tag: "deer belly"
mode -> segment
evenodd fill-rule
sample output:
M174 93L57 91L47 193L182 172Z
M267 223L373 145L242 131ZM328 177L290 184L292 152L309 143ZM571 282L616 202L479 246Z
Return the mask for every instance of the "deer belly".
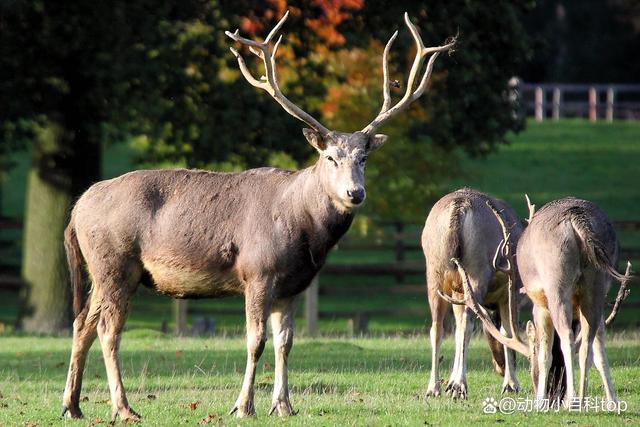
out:
M240 282L231 271L204 270L194 269L187 266L173 265L165 262L154 260L143 260L143 264L145 268L149 273L152 279L152 287L158 292L176 298L193 298L216 297L234 295L243 293L243 288Z

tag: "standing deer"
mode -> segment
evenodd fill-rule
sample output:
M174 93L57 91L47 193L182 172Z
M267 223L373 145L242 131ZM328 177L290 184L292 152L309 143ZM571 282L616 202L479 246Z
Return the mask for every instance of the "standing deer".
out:
M508 335L512 334L511 325L503 320L509 319L507 279L500 266L505 263L501 253L496 254L496 249L504 237L500 225L496 222L490 206L494 205L502 208L511 231L507 239L508 245L515 246L522 231L522 226L515 212L505 203L473 189L465 188L446 195L435 203L428 216L422 234L422 245L426 261L426 274L428 297L432 320L430 335L432 358L432 368L426 396L440 396L439 368L443 323L450 296L464 295L460 276L450 260L456 258L463 260L469 274L471 288L478 300L495 311L497 320L502 319L501 326ZM456 323L455 340L455 355L452 371L445 391L454 398L467 398L466 362L473 321L471 310L463 306L454 304L453 309ZM504 374L503 392L519 392L519 386L515 373L515 354L500 345L494 345L494 339L488 334L496 368Z
M383 58L383 106L378 116L361 131L346 133L331 131L286 98L279 89L276 74L276 52L282 36L271 46L272 41L288 17L288 11L262 43L243 38L237 32L225 32L231 39L244 45L263 61L267 76L259 80L252 75L239 52L232 48L242 74L250 84L267 92L289 113L310 127L303 130L305 138L320 153L317 162L309 168L297 171L263 168L237 173L218 173L185 169L138 171L95 184L83 194L74 208L64 236L72 283L75 315L72 352L63 401L63 413L75 418L82 416L79 405L82 376L88 350L97 335L100 340L108 377L112 406L112 418L138 419L139 415L130 407L125 394L118 359L119 342L131 300L139 282L173 298L217 297L238 294L245 297L247 341L247 364L240 394L231 412L239 416L254 415L254 382L257 364L265 346L267 321L270 315L275 349L275 377L271 411L283 416L293 414L288 391L287 358L292 346L295 300L324 264L328 252L348 229L357 210L365 199L364 170L368 154L383 145L387 137L374 131L418 99L426 90L436 57L454 46L455 39L439 47L425 47L416 29L405 12L404 19L418 47L402 99L392 107L388 67L389 50L398 33L394 33L385 47ZM82 305L82 270L85 263L91 278L92 288L86 304ZM431 55L422 73L425 58Z
M522 235L517 247L517 265L524 290L533 303L533 322L529 321L527 325L528 344L524 343L516 332L511 338L505 337L494 327L485 309L480 304L467 280L467 273L458 259L454 260L463 279L465 294L464 300L456 302L465 304L475 312L493 336L499 341L529 358L532 378L538 404L546 398L549 389L548 379L554 335L559 336L566 381L564 392L565 402L570 404L575 399L573 360L574 349L579 343L579 366L580 374L578 397L581 405L587 389L587 372L592 359L603 381L607 401L617 401L611 380L610 371L604 345L604 329L615 318L621 302L628 294L626 286L631 276L629 262L624 277L615 270L618 254L618 244L615 232L606 214L591 202L574 198L563 198L549 203L536 213ZM612 277L622 283L611 314L605 319L604 306ZM579 319L580 338L575 337L571 323ZM516 275L513 268L510 273L510 289L514 292L512 283ZM504 221L496 214L505 231Z

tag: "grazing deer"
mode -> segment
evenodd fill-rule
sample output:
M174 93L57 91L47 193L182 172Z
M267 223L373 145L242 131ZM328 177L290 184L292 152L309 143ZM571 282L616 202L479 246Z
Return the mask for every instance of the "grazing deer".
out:
M286 98L279 89L276 74L276 52L282 36L271 46L272 41L289 16L287 12L262 43L256 42L227 31L229 38L244 45L264 62L266 77L259 79L252 76L239 52L232 48L242 74L251 85L267 91L288 113L310 126L302 131L307 140L320 154L316 163L307 169L296 171L263 168L237 173L218 173L183 169L138 171L95 184L78 200L65 233L65 243L71 275L75 315L71 360L63 401L63 413L75 418L82 416L79 405L82 376L88 350L97 335L100 339L110 387L113 418L138 419L139 415L129 407L122 381L118 358L119 343L131 298L140 282L163 294L176 298L220 297L234 294L245 295L247 341L247 364L241 391L232 411L239 416L254 415L254 382L257 364L266 342L267 318L271 317L275 350L275 377L271 412L290 416L293 412L288 392L287 358L292 347L295 300L324 264L328 252L348 229L357 210L365 199L364 170L368 154L383 145L387 137L374 131L419 98L426 90L436 57L454 46L455 39L439 47L426 48L406 13L404 19L417 45L417 51L402 99L391 107L388 55L397 30L385 47L383 58L383 106L378 116L361 131L346 133L331 131ZM86 305L82 305L82 268L86 264L93 286ZM425 58L431 54L422 72Z
M488 204L500 207L503 211L511 231L507 245L515 246L522 231L522 226L515 212L505 203L473 189L465 188L446 195L434 204L426 220L421 239L426 262L426 279L432 322L430 333L432 365L427 392L427 396L440 396L439 368L441 343L443 332L443 322L448 305L449 296L455 297L463 295L461 278L450 259L455 258L461 259L469 272L470 286L478 300L495 311L497 320L502 319L501 325L507 336L512 334L511 325L503 320L509 319L508 306L507 278L500 270L500 265L505 262L495 249L503 239L503 234ZM454 398L467 398L466 362L473 323L470 309L460 305L453 305L456 324L455 339L455 355L452 371L445 391ZM488 334L496 368L504 374L503 392L519 392L519 386L515 373L515 354L500 345L493 345L493 338Z
M587 371L592 359L601 376L607 401L616 401L616 395L613 389L607 357L604 346L604 328L614 320L622 301L628 296L627 283L631 278L629 262L624 276L615 271L618 254L618 244L615 232L606 214L593 203L575 198L565 198L548 203L534 215L528 227L524 230L517 247L517 265L523 288L533 303L533 321L527 324L528 344L524 343L516 332L511 339L504 336L493 326L487 312L474 294L464 267L458 259L454 260L463 279L465 299L455 302L465 304L475 312L492 335L499 341L529 358L532 378L538 404L547 397L549 389L548 379L554 335L559 336L566 381L564 389L565 402L570 404L575 398L573 360L574 349L579 342L579 361L580 377L578 395L581 405L587 389ZM611 314L605 319L604 306L612 277L620 281L621 285ZM580 320L580 338L576 340L572 326L573 320ZM514 293L515 267L513 263L510 273L510 292ZM496 215L507 235L507 227L497 211Z

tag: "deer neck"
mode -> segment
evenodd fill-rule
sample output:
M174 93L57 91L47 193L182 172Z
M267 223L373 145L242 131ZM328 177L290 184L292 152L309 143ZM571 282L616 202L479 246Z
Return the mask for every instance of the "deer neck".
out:
M298 172L290 186L289 196L295 201L292 214L314 235L318 237L319 243L331 246L347 231L355 215L355 211L344 212L339 210L332 201L330 196L322 184L316 164Z

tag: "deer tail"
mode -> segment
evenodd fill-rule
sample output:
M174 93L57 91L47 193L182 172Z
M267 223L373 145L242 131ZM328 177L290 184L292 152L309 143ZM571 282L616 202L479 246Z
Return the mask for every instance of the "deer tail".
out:
M605 246L597 237L594 232L588 217L582 210L573 210L568 212L571 224L580 242L581 249L588 262L597 269L608 274L615 279L620 282L628 280L628 277L619 273L616 269L614 262L607 253Z
M73 219L72 219L66 229L64 235L64 243L67 259L72 293L73 309L74 317L75 319L82 310L83 300L83 273L82 271L84 259L78 243L76 232Z
M466 198L456 198L453 203L448 230L447 243L450 252L448 255L447 259L455 258L460 259L462 258L462 221L465 213L470 206L470 201Z

